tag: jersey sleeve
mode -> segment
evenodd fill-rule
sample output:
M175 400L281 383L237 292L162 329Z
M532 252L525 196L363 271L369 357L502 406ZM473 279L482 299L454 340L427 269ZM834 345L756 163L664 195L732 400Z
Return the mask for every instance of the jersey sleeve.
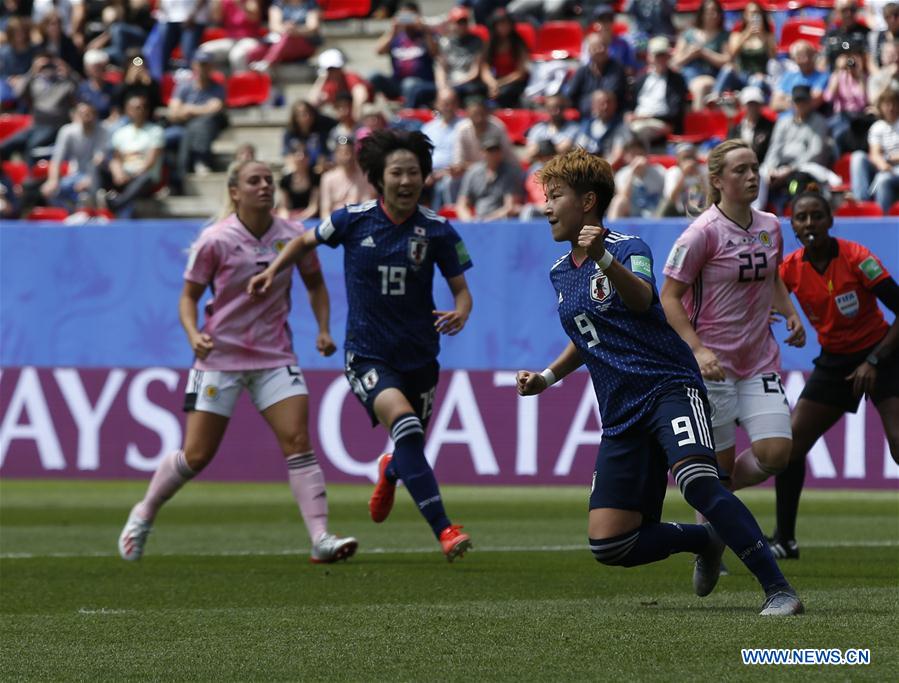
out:
M839 247L847 247L848 257L854 274L865 289L870 290L891 276L878 257L873 254L868 248L860 244L844 242Z
M315 229L315 234L317 241L330 247L335 248L344 242L349 226L349 215L344 207L332 213L330 217L321 222Z
M684 283L691 284L696 280L708 259L710 249L709 245L708 232L692 226L687 228L675 242L670 252L665 265L664 272L666 276Z
M184 279L202 285L209 285L212 281L220 261L220 257L217 240L212 237L208 231L200 236L190 249L187 265L184 274Z
M801 249L790 254L783 260L779 266L779 274L781 279L784 283L788 291L794 292L798 285L798 266L801 265Z
M446 232L435 244L434 260L444 277L448 279L459 275L471 268L473 264L464 242L452 226L447 223Z
M638 277L655 286L655 282L653 271L652 253L647 244L640 239L631 239L626 241L618 251L617 259L634 274Z

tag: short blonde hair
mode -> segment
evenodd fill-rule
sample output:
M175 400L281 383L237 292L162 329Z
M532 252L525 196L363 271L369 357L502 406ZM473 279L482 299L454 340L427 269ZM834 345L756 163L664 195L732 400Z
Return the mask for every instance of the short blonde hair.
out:
M563 182L582 195L593 191L597 197L597 207L600 217L603 217L615 193L614 174L610 164L600 156L589 153L578 147L564 154L556 156L546 163L538 173L538 180L544 187L553 181Z

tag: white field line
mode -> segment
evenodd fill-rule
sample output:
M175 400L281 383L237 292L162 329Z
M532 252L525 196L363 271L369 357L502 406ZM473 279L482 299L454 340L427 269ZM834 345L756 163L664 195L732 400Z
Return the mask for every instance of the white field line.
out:
M152 552L147 555L153 557L255 557L308 555L309 549L295 549L275 550L230 550L214 552ZM473 551L478 554L487 553L532 553L588 551L590 547L585 543L573 545L511 546L474 546ZM113 552L75 552L45 553L5 552L0 554L0 560L35 559L107 558L118 556ZM800 549L813 548L882 548L899 547L899 540L882 540L868 541L841 541L807 542L800 545ZM408 548L360 548L359 554L427 554L438 553L439 549L435 546Z

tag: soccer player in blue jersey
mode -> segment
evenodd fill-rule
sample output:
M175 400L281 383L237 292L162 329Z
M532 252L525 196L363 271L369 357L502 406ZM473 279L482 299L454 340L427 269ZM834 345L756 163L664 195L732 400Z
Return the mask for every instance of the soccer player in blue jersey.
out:
M340 209L309 232L291 241L267 269L252 279L247 288L251 295L265 294L277 272L298 261L318 245L343 246L348 313L345 347L347 380L373 420L388 429L395 444L394 452L379 457L379 478L369 504L372 520L384 522L393 507L396 482L401 479L438 539L449 562L471 549L470 537L448 519L434 474L424 455L424 433L432 410L439 369L439 334L455 335L465 327L473 302L463 273L473 265L462 240L446 219L417 204L431 167L432 145L424 134L390 130L373 133L362 141L358 161L380 198ZM447 281L454 298L454 310L436 311L433 295L435 265Z
M547 200L545 211L555 241L571 243L571 250L550 269L562 327L572 341L544 372L519 371L517 389L521 395L535 395L584 364L590 372L603 423L603 439L596 461L590 498L589 541L594 557L603 564L631 567L661 560L676 552L697 553L693 579L696 595L707 596L717 583L723 546L728 545L758 579L766 595L761 615L789 615L802 613L802 603L779 569L756 522L747 508L719 482L705 388L691 350L667 323L654 282L651 251L640 238L610 231L602 226L603 217L615 191L612 169L605 160L578 149L552 159L540 172ZM688 503L705 515L711 524L660 523L669 468Z

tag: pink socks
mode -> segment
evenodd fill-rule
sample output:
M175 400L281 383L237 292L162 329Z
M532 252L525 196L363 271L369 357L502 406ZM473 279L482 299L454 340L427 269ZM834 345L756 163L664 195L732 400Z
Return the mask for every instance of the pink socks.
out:
M294 497L298 505L312 542L315 543L321 535L327 531L328 509L324 476L313 452L310 452L288 456L286 460L288 469L289 484Z

